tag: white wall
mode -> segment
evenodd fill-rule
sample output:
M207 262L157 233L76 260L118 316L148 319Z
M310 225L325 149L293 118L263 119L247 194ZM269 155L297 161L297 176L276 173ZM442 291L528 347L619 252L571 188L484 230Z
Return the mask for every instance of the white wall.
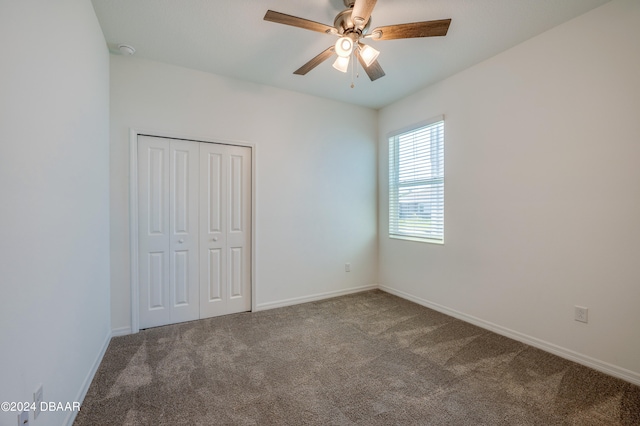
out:
M108 75L108 53L102 33L90 2L82 0L16 1L0 3L0 39L4 41L0 71L0 293L0 401L32 401L37 384L44 384L44 400L63 403L75 401L84 396L95 366L110 336L109 284ZM75 412L44 412L35 421L38 426L63 424L71 420ZM17 425L17 413L0 412L0 424Z
M607 4L380 111L379 184L380 284L394 291L513 336L640 383L640 170L640 1L624 0ZM445 113L445 246L388 239L388 149L385 135L394 130ZM574 304L589 307L589 324L573 321Z
M168 132L181 135L253 143L256 147L257 176L256 277L258 308L270 307L319 294L345 291L376 284L377 241L376 236L376 169L377 115L376 111L300 94L132 57L111 56L111 232L112 324L116 333L126 333L131 324L130 308L129 193L129 128ZM344 273L345 262L352 263L352 272Z

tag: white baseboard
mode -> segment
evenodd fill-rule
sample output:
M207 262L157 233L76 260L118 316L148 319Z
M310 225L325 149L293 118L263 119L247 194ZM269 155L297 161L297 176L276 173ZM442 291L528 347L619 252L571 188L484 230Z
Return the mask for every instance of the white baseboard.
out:
M255 311L260 311L310 302L336 297L344 295L378 289L378 285L375 284L370 285L346 289L316 294L295 298L278 301L257 304ZM132 334L132 330L131 327L126 326L112 329L112 337L122 336Z
M255 311L259 311L277 308L321 300L356 293L377 289L380 288L375 284L370 285L346 289L322 293L277 301L257 304Z
M112 329L112 337L122 336L132 334L132 332L131 327L122 327L118 328Z
M537 348L583 365L640 386L640 374L608 363L571 350L536 338L463 313L429 301L402 291L380 285L379 289L386 292L429 308L499 334L513 339Z
M94 361L91 369L88 373L83 382L75 401L79 401L81 405L82 404L100 364L101 364L102 360L110 342L112 336L111 333L107 333L101 349ZM62 425L72 426L79 411L69 411L69 413L65 419Z

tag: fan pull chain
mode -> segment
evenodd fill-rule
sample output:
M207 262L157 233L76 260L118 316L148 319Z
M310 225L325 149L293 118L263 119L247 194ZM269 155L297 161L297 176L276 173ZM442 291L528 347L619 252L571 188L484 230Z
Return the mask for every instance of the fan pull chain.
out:
M352 78L351 87L352 89L355 87L354 80L354 74L357 75L356 66L357 66L355 54L355 48L352 54L351 66L352 70Z

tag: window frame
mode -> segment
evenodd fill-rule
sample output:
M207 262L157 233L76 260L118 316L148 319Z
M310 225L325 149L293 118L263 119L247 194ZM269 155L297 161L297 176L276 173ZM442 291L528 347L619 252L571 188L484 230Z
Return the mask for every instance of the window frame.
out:
M445 174L444 148L445 142L445 118L443 114L430 119L413 124L389 133L387 136L389 160L388 179L388 237L392 239L404 240L444 245L444 196ZM427 184L433 186L440 185L441 196L437 197L437 203L441 204L441 230L438 237L433 238L428 236L420 235L416 231L400 233L398 223L400 220L400 203L398 200L399 187L411 185L406 183L401 184L399 175L400 171L399 162L399 147L398 138L407 134L420 132L423 129L442 122L442 136L440 140L440 146L437 146L439 153L437 153L439 161L437 166L440 173L434 178L426 179L433 182ZM427 233L429 228L425 228Z

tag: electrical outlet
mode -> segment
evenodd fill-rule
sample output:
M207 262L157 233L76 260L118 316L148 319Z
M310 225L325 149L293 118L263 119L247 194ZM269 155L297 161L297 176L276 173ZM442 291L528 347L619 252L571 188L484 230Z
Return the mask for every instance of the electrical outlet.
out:
M18 415L18 425L21 426L28 426L29 424L29 411L23 411L22 413Z
M34 416L34 420L37 418L41 411L41 403L43 400L43 386L44 385L40 384L34 393L34 401L35 405Z
M345 272L350 272L351 270L351 264L349 263L345 263Z
M588 309L587 307L575 306L574 318L575 320L581 322L588 323Z

